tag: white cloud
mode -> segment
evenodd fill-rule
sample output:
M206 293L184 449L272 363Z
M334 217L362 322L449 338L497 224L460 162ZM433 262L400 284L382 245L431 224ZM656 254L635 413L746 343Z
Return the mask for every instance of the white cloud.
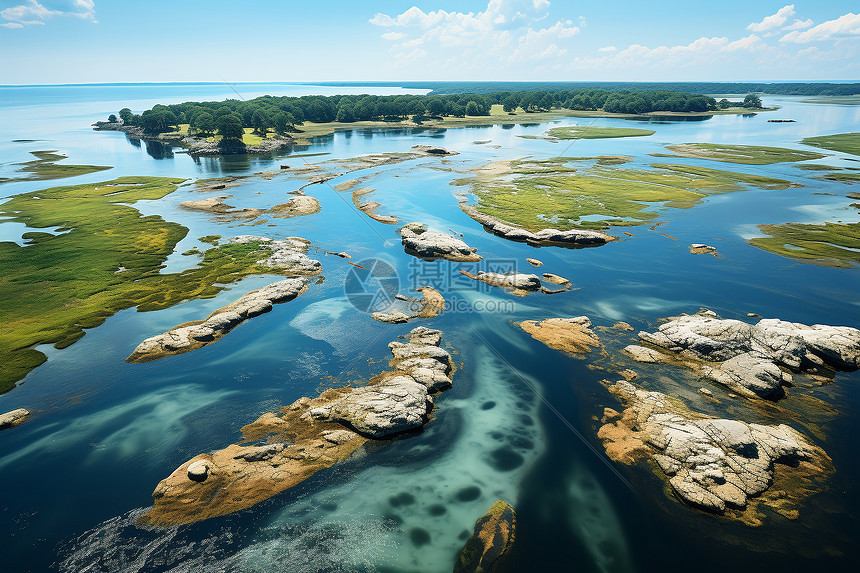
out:
M548 28L537 30L529 29L518 40L518 46L508 59L513 61L534 59L538 60L562 56L567 53L566 49L561 48L555 43L560 40L570 38L576 35L581 31L578 27L567 27L563 22L559 21L554 25Z
M801 32L796 30L787 34L780 39L781 42L808 43L810 42L828 40L834 37L853 36L860 35L860 14L848 13L836 19L828 21Z
M598 52L615 52L619 49L614 46L607 46L598 49Z
M26 0L26 3L17 5L0 11L0 17L7 21L1 25L8 28L20 28L31 25L44 25L46 20L56 16L69 16L89 20L95 23L95 7L94 0L36 0Z
M810 27L814 23L812 19L808 19L804 21L798 20L800 19L795 19L794 23L790 25L784 27L781 29L785 31L796 30L802 30Z
M550 4L548 0L488 0L484 11L466 13L453 11L437 10L426 12L415 5L395 16L378 12L369 20L370 24L391 29L382 38L403 41L399 49L414 47L420 45L431 46L434 52L462 51L473 46L481 55L477 56L480 65L498 64L515 60L544 59L563 56L567 51L561 43L577 35L581 29L570 20L560 20L548 27L541 27L537 24L548 17ZM440 57L450 55L441 52Z
M787 21L788 17L795 14L794 8L794 4L785 6L772 15L765 17L761 22L749 24L746 28L754 32L763 32L782 26Z
M755 48L761 47L765 45L762 39L758 35L752 34L748 36L730 43L723 47L722 49L728 52L741 51L751 51Z

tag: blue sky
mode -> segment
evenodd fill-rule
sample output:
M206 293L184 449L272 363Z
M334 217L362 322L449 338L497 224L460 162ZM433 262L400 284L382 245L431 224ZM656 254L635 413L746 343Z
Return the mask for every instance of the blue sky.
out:
M610 3L551 0L515 0L378 2L261 0L0 0L0 84L31 84L172 81L498 80L743 81L806 80L860 80L860 13L858 1L740 1L698 2L694 0L647 3L629 0L614 0Z

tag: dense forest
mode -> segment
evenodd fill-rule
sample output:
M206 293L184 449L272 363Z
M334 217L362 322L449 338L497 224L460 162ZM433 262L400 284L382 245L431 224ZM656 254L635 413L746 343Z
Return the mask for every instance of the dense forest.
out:
M707 112L732 105L726 100L717 103L714 98L688 92L628 90L613 91L601 89L561 89L528 91L497 91L485 94L474 93L460 94L381 96L369 95L347 95L290 97L264 96L247 101L234 100L158 105L138 115L126 107L118 113L123 125L138 126L148 135L174 131L179 124L189 124L192 130L203 135L218 133L228 139L241 138L245 127L265 136L270 129L280 134L299 131L298 126L305 122L401 121L411 116L416 123L447 117L488 116L493 105L500 104L506 112L534 113L560 109L636 114L658 111L689 112ZM751 95L745 101L746 107L761 107L760 99ZM112 114L108 121L117 121L116 116Z
M628 90L639 91L677 91L704 94L745 94L754 92L775 95L832 96L860 95L860 83L812 83L790 82L783 83L705 82L369 82L365 83L327 83L322 85L379 86L394 86L407 88L432 90L430 95L464 93L485 94L500 91L545 91L598 89L612 91Z

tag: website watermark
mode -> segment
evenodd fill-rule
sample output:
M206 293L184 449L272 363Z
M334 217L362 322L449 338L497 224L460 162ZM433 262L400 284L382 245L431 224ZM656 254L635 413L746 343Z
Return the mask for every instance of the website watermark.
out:
M516 312L516 301L509 298L505 290L474 278L483 273L504 274L517 273L518 259L504 258L488 258L477 262L427 261L415 258L409 261L404 281L393 264L383 259L369 258L353 264L344 281L344 292L349 302L360 311L370 313L398 311L411 316L421 313L429 303L422 290L428 287L436 291L445 301L433 301L439 312L470 313L500 313L507 314Z

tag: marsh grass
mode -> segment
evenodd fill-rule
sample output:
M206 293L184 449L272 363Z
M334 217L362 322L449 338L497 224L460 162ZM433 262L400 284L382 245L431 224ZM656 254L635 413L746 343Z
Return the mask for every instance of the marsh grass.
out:
M689 144L670 145L665 148L675 153L671 154L654 153L650 155L661 157L683 157L713 160L740 164L763 165L784 162L792 162L819 159L826 156L815 152L774 147L718 144L706 143L693 143Z
M54 150L42 150L29 152L37 158L32 161L16 164L22 166L17 172L29 174L24 176L9 178L0 178L0 183L18 181L29 181L48 180L72 177L101 171L113 168L109 166L79 165L57 164L61 160L67 159L67 156L58 153Z
M33 228L58 227L56 233L30 232L24 235L25 247L13 242L0 242L0 268L16 270L0 275L0 313L4 318L4 328L0 334L0 392L8 391L31 370L46 359L34 346L51 343L58 348L67 347L82 337L85 329L97 326L117 311L137 306L140 311L163 309L186 300L213 297L227 285L252 274L277 274L276 270L255 264L260 257L258 244L229 244L207 249L197 267L173 274L159 274L164 262L187 232L187 228L156 216L143 216L132 206L136 201L160 199L175 190L182 179L139 177L125 177L110 182L53 188L14 196L0 207L0 215Z
M481 212L533 231L550 227L562 230L577 228L605 229L612 225L624 226L641 225L660 216L652 208L657 205L679 208L691 208L708 195L737 191L752 186L768 189L784 189L801 185L787 181L746 174L685 165L655 164L652 169L630 169L597 164L580 170L569 164L591 158L559 158L540 160L526 158L508 163L508 168L494 171L492 176L480 175L455 181L456 185L469 185L477 198L476 208Z
M825 266L850 268L860 264L860 223L844 224L827 222L822 225L793 223L774 225L760 225L759 229L769 237L749 239L750 244L772 253L797 260Z
M860 133L846 133L832 135L812 137L804 139L800 142L808 145L850 154L860 156Z

